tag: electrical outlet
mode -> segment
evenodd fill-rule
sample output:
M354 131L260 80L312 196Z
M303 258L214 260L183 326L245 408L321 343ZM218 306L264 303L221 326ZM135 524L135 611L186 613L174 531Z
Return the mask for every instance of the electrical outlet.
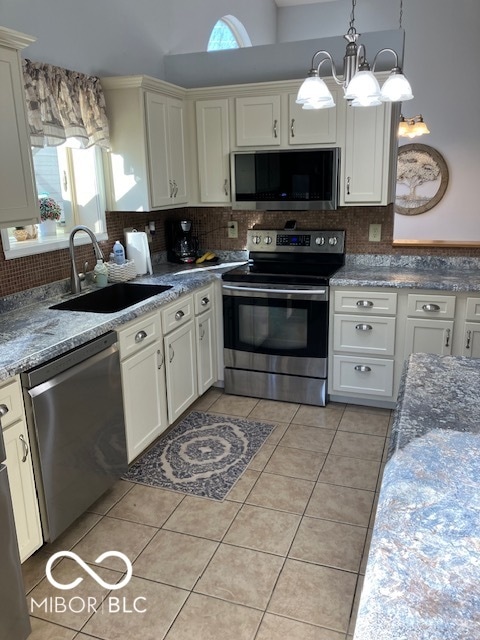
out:
M238 238L238 222L236 221L229 221L228 224L228 238Z
M381 224L375 224L373 223L369 225L369 241L374 242L380 242L381 240Z

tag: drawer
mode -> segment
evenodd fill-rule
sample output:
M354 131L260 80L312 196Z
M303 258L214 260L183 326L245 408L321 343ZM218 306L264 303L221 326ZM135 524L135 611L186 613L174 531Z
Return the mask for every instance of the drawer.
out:
M8 413L1 418L2 430L24 417L24 412L21 386L17 377L8 381L4 382L0 388L0 404L5 404L8 409Z
M448 319L454 318L455 310L455 304L456 300L455 296L443 295L431 295L409 294L407 298L407 315L413 317L424 317Z
M480 297L474 298L468 297L466 304L466 321L480 321Z
M391 292L380 292L360 291L335 291L334 296L334 312L376 315L395 315L397 307L397 293Z
M193 303L193 299L192 295L188 295L169 305L161 310L162 318L162 323L164 334L167 334L174 329L184 324L194 317Z
M209 286L193 293L194 300L194 310L196 316L212 308L213 304L213 287Z
M119 341L120 355L120 359L122 360L136 353L146 346L151 344L161 339L161 332L160 315L158 311L142 317L125 325L117 332Z
M352 317L352 315L342 315L336 314L334 317L334 350L338 351L390 356L394 356L395 340L395 326L396 322L395 318L370 316L366 318L362 317Z
M391 397L393 392L393 383L394 359L357 358L348 356L334 356L333 361L333 390L340 393L357 393L387 397Z

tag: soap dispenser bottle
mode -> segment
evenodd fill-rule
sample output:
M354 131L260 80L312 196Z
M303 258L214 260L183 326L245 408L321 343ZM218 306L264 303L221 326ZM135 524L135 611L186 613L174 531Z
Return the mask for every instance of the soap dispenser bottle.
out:
M94 268L94 274L95 282L97 287L103 287L107 286L108 282L108 269L106 264L100 259L98 259L95 267Z
M114 260L116 264L121 265L125 263L125 250L122 244L117 240L113 246Z

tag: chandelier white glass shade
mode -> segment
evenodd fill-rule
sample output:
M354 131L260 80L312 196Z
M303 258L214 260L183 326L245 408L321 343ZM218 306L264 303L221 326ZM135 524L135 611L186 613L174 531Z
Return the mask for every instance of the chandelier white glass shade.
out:
M406 118L401 114L400 119L398 130L398 136L412 138L430 133L429 129L424 121L422 114L415 116L411 118Z

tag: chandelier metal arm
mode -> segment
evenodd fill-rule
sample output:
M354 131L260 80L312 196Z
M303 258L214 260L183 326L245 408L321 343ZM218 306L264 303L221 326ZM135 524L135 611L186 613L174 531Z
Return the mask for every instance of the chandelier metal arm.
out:
M377 61L379 55L385 52L388 52L393 54L395 58L395 61L394 70L399 69L399 60L398 55L396 51L390 48L383 48L377 52L374 58L372 68L372 72L374 72Z
M336 71L336 67L333 59L331 55L328 51L324 50L319 50L313 55L312 62L311 73L313 72L319 75L320 68L323 63L328 60L330 63L332 76L335 81L338 85L343 85L343 80L339 78ZM315 61L318 55L322 54L325 56L316 67Z

